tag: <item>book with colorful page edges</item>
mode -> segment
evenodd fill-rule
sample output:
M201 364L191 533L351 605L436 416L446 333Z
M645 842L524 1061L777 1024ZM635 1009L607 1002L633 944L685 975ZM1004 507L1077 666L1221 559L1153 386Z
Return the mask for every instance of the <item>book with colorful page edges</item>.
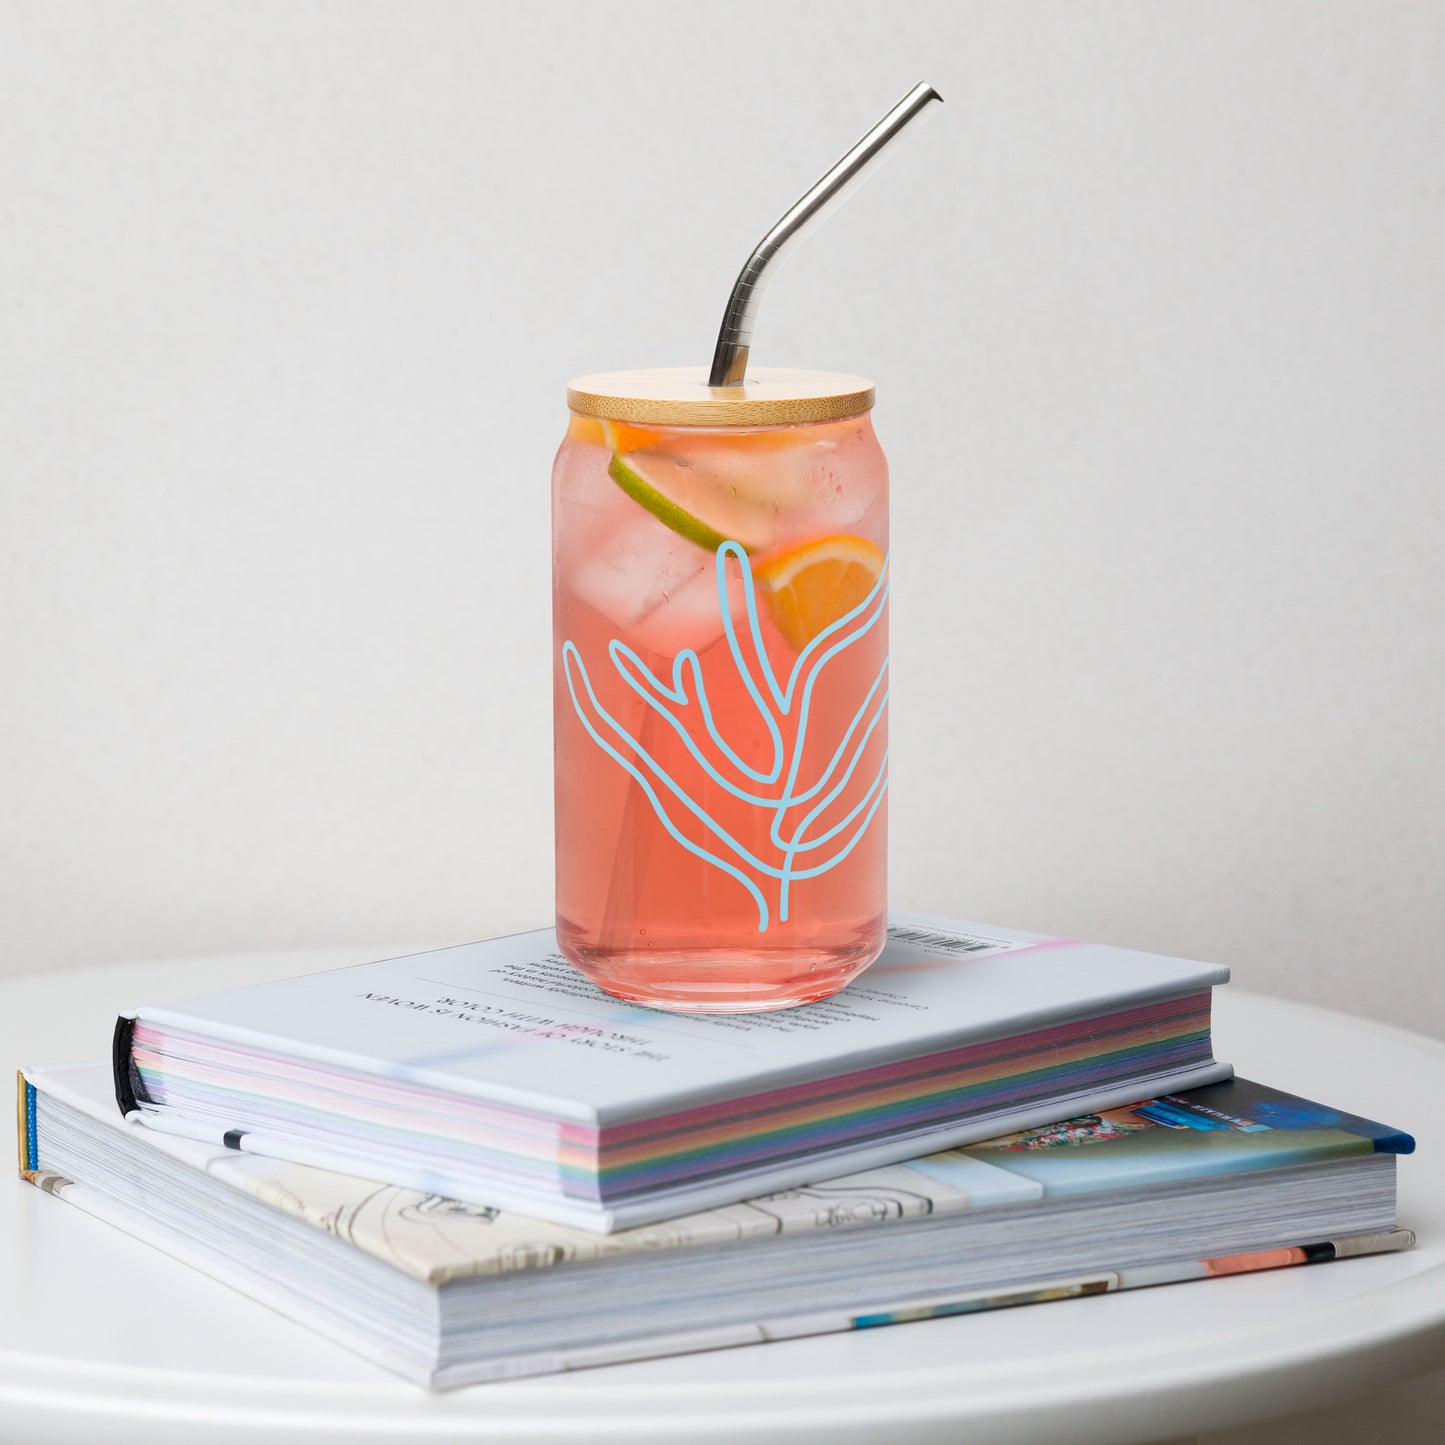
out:
M403 1188L158 1132L115 1111L105 1064L26 1072L20 1083L22 1172L38 1186L413 1380L439 1387L951 1315L1401 1249L1413 1239L1395 1220L1395 1164L1414 1142L1398 1130L1238 1079L1151 1100L611 1234L577 1229L426 1191Z
M550 929L141 1008L117 1022L115 1088L121 1109L153 1128L329 1168L357 1170L396 1185L464 1197L599 1231L646 1223L1079 1113L1227 1078L1210 1045L1211 989L1229 976L1217 966L1011 930L896 914L882 958L834 998L777 1013L701 1016L662 1013L611 999L566 964Z

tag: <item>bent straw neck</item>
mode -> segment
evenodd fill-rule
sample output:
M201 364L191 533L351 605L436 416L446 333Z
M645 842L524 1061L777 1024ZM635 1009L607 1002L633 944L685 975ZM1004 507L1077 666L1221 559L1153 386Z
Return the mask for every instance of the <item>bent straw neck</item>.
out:
M720 328L708 381L711 387L740 386L745 378L754 326L765 286L785 256L810 228L850 193L866 177L899 134L933 102L943 99L930 84L919 82L894 107L779 219L753 250L734 283Z

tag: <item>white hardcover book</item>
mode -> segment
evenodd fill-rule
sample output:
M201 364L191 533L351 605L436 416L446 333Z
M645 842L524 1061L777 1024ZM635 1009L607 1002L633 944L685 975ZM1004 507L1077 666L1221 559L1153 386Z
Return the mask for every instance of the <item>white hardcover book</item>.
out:
M1211 1057L1209 991L1229 977L1222 967L1036 934L898 912L881 959L834 998L779 1013L700 1016L662 1013L613 1000L566 965L550 929L144 1007L117 1025L117 1088L122 1107L150 1125L277 1157L368 1173L406 1187L488 1200L541 1217L602 1231L662 1218L1095 1109L1215 1081L1230 1071Z
M1400 1131L1239 1079L607 1236L151 1130L115 1111L105 1065L24 1070L19 1080L21 1173L35 1185L419 1383L446 1386L885 1324L1405 1247L1411 1235L1394 1227L1394 1159L1414 1146Z

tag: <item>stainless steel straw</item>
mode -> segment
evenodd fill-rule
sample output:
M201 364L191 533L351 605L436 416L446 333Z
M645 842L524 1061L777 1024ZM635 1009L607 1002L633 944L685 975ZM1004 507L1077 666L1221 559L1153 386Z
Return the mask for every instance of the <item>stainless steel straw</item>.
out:
M930 84L919 82L891 110L782 216L757 245L734 283L720 329L709 377L710 387L741 385L745 378L752 335L763 290L786 253L825 212L835 206L867 175L893 140L933 102L943 99Z

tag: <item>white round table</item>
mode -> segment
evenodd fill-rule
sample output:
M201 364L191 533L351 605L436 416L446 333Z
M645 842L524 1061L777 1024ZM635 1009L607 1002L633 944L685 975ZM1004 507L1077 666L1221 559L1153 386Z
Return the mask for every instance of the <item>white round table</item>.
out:
M1445 1044L1336 1013L1228 988L1217 999L1217 1052L1243 1073L1396 1125L1417 1135L1418 1154L1400 1161L1399 1219L1420 1237L1410 1252L479 1387L439 1395L411 1386L19 1180L0 1192L0 1440L152 1445L345 1440L384 1442L718 1441L867 1442L986 1440L1146 1441L1242 1424L1365 1394L1445 1365ZM11 1067L75 1061L106 1054L114 1014L124 1006L397 953L384 948L222 957L35 976L0 983L0 1061Z

